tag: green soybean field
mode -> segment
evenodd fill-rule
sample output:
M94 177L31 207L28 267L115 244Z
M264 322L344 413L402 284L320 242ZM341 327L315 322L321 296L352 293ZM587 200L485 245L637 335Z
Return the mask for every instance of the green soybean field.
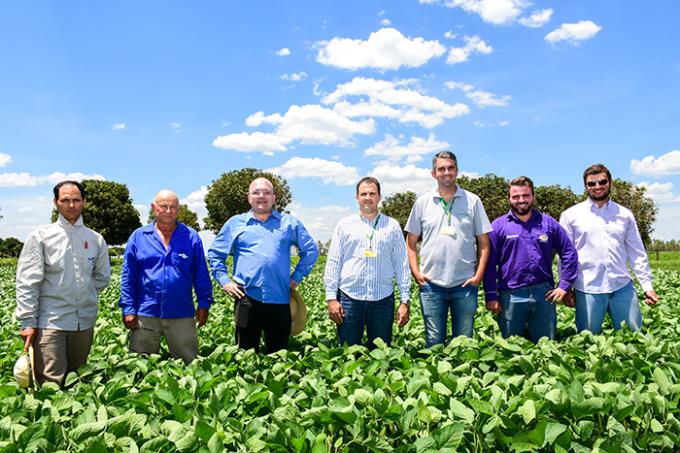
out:
M216 301L206 326L199 331L200 358L188 366L165 355L141 357L127 353L127 334L118 308L120 264L114 266L111 285L100 295L100 313L90 359L78 374L69 375L65 391L50 383L31 393L17 388L11 371L23 348L14 314L14 261L1 261L0 266L1 325L0 386L0 452L54 452L58 451L121 452L155 451L172 452L270 451L283 452L393 452L514 451L602 452L677 451L680 445L680 271L655 269L655 288L662 299L658 307L643 307L644 327L642 333L606 328L603 335L575 334L573 309L559 306L558 341L542 340L537 346L521 338L502 339L492 315L484 310L481 291L473 339L455 338L448 345L426 350L416 287L412 288L411 321L402 331L395 327L393 346L338 348L335 327L327 317L322 279L323 261L299 288L310 310L305 331L291 340L290 350L268 355L239 350L234 346L233 303L215 286Z

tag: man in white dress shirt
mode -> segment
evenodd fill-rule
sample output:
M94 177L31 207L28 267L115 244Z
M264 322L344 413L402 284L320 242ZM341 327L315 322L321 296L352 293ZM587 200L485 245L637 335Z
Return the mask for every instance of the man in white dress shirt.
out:
M565 211L559 220L578 251L578 274L574 285L576 304L576 323L578 331L588 330L596 334L601 332L604 317L608 312L615 329L619 329L624 322L631 330L639 330L643 324L639 304L627 265L631 266L643 289L647 305L655 305L659 298L652 286L652 276L647 255L639 233L635 219L631 211L610 199L612 180L610 171L603 164L595 164L584 170L583 179L589 198Z
M98 314L98 293L106 287L110 279L110 268L107 244L100 234L84 226L81 213L86 201L84 186L76 181L64 181L54 186L54 204L59 213L57 221L31 233L25 243L17 264L16 287L16 316L22 325L20 333L26 351L31 343L34 347L36 380L40 383L47 381L63 384L67 374L86 362L93 339L93 328Z
M378 206L381 199L379 180L370 177L360 179L356 187L356 197L360 211L342 219L335 228L327 258L324 276L329 317L337 324L339 343L348 345L361 344L365 328L369 347L373 347L375 338L380 338L387 344L391 344L395 301L393 280L396 276L401 302L397 311L396 323L402 328L409 320L410 274L405 244L399 222L379 212Z

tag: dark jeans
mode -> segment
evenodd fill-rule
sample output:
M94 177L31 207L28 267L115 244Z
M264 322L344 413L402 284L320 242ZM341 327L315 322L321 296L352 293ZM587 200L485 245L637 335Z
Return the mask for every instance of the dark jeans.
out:
M556 305L546 299L546 293L553 288L547 282L520 288L500 291L499 298L502 308L501 313L498 317L499 327L504 338L514 335L519 336L525 336L525 328L527 331L526 338L535 343L542 337L547 337L551 340L555 338L557 321L556 314Z
M237 315L236 340L239 347L243 349L254 349L258 353L260 349L260 338L263 331L264 333L265 350L267 354L283 349L287 349L291 326L290 304L269 304L246 297L247 302L241 301L237 302ZM243 316L246 305L248 311L247 316Z
M392 324L394 320L394 294L378 301L363 301L352 298L339 290L338 300L344 311L343 323L337 327L340 346L346 343L349 346L363 343L362 342L365 327L368 339L367 347L375 348L373 341L377 338L381 338L389 346L392 338Z

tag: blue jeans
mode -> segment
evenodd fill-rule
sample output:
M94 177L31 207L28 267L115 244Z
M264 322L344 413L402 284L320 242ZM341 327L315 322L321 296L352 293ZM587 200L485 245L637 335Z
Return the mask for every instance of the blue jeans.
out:
M638 300L632 280L625 286L611 293L595 294L587 293L575 290L576 300L576 324L578 332L587 330L595 334L601 333L604 316L609 313L614 329L620 329L621 323L625 322L630 330L639 330L643 324Z
M546 293L553 288L547 282L520 288L500 291L499 296L499 301L501 305L501 312L498 318L499 327L504 338L514 335L523 336L536 344L541 337L547 337L551 340L555 338L557 321L555 304L546 300ZM528 332L525 336L525 328Z
M352 298L339 290L338 300L344 311L343 323L337 326L339 345L347 344L348 346L361 344L365 327L368 339L367 346L371 349L375 347L373 342L376 338L380 338L389 346L392 338L392 324L394 320L394 294L378 301L363 301Z
M477 307L477 299L478 287L470 285L464 287L458 286L447 288L427 282L420 289L421 308L425 325L426 346L430 347L437 344L444 344L446 339L448 315L450 311L452 322L452 337L463 336L472 337L474 317Z

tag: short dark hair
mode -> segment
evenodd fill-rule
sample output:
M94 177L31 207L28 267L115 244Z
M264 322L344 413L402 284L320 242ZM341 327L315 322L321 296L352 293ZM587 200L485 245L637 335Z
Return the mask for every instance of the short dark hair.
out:
M532 180L528 177L524 176L520 176L511 180L508 185L508 195L509 197L511 185L512 186L527 186L531 189L532 197L534 194L534 184Z
M73 185L77 187L80 193L82 199L85 200L86 198L86 194L84 186L80 182L73 180L68 180L57 183L53 189L54 196L54 200L59 200L59 191L62 186L67 185Z
M366 176L366 177L361 178L358 182L356 186L356 193L358 196L360 185L364 183L373 184L377 187L378 195L382 194L381 193L381 189L379 181L375 178L370 176Z
M593 175L599 174L604 172L611 183L612 178L610 171L607 167L600 163L594 164L590 166L584 171L583 176L583 181L585 186L587 177Z
M453 160L453 161L457 169L458 167L457 158L453 152L449 151L441 151L437 153L436 153L432 159L432 169L435 170L436 166L436 160L439 158L444 159L448 159Z

